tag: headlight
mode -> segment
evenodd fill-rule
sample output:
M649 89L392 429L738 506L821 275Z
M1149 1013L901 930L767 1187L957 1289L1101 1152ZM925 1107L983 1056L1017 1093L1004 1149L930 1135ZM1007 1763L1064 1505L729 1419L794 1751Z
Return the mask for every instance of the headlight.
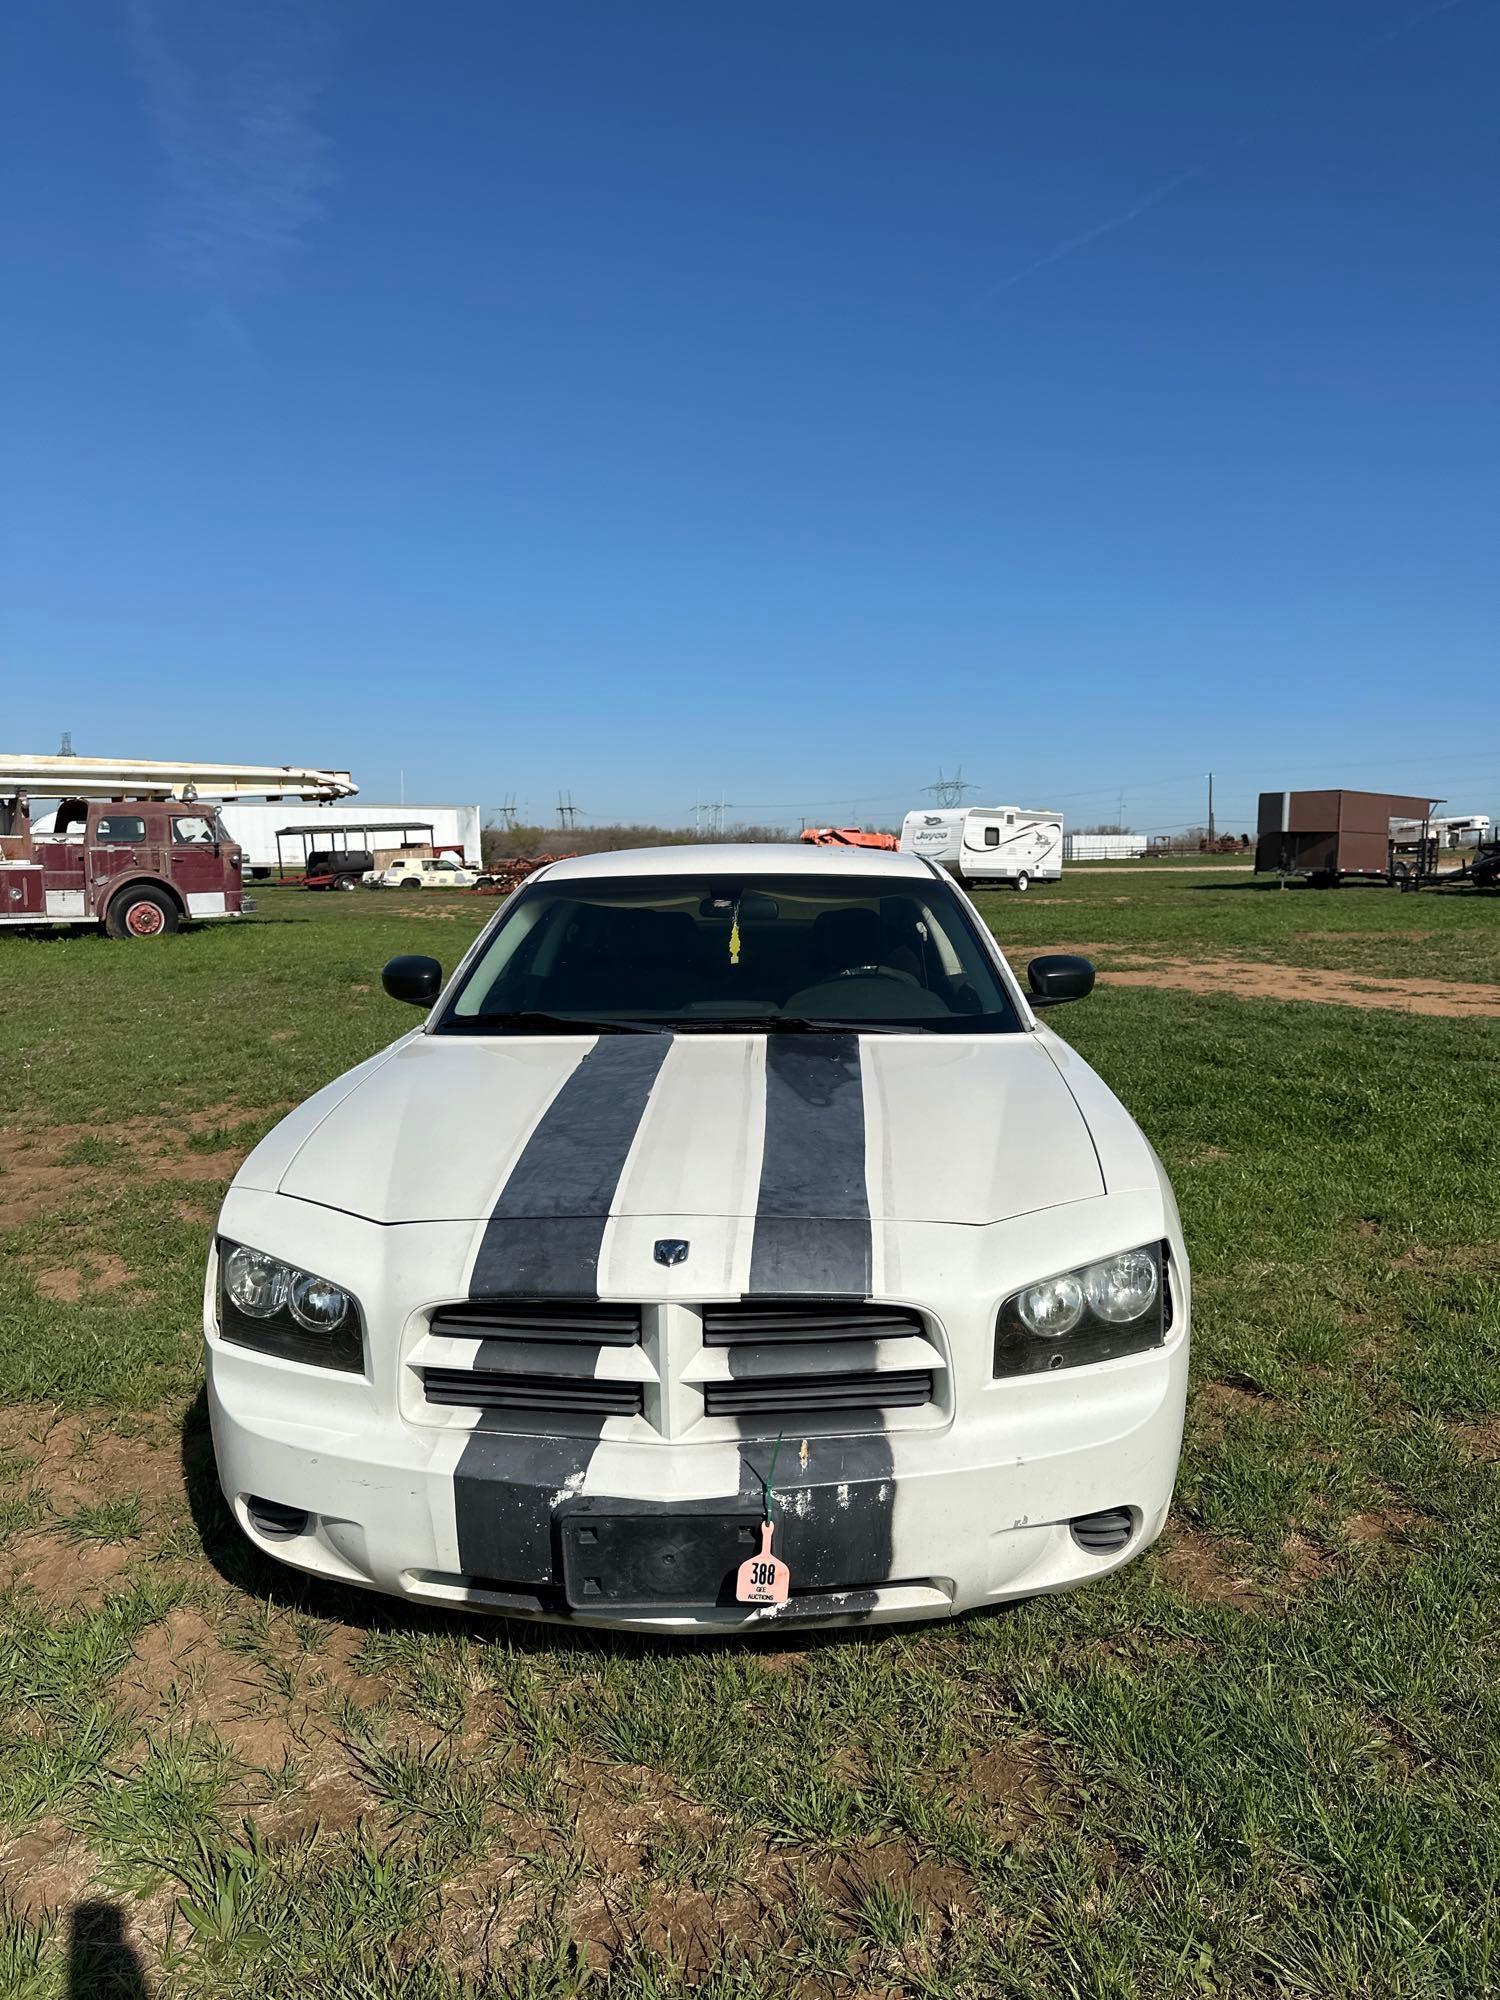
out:
M1089 1267L1083 1275L1083 1286L1088 1305L1100 1318L1112 1324L1125 1324L1139 1319L1156 1301L1160 1282L1156 1256L1146 1251L1137 1250L1108 1259Z
M1014 1294L1001 1305L995 1326L994 1376L998 1377L1083 1365L1161 1345L1171 1324L1171 1291L1166 1281L1167 1245L1157 1242L1054 1276Z
M227 1296L239 1310L256 1319L268 1318L282 1309L287 1299L291 1273L286 1265L246 1246L238 1246L232 1250L224 1266L224 1286Z
M1058 1337L1071 1332L1083 1314L1085 1302L1084 1288L1075 1275L1067 1274L1029 1289L1017 1298L1017 1308L1020 1316L1029 1331L1041 1337Z
M347 1372L361 1372L364 1365L363 1331L358 1303L351 1294L328 1279L284 1262L256 1249L220 1239L220 1334L224 1341L313 1366Z
M291 1280L289 1295L290 1312L297 1323L310 1332L331 1333L342 1323L352 1305L349 1294L325 1279L305 1272L298 1272Z

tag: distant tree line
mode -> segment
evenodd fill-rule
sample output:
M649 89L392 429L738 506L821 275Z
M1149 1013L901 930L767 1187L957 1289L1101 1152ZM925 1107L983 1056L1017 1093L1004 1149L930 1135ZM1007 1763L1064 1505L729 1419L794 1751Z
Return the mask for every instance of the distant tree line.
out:
M620 824L565 828L518 824L511 827L488 825L482 829L482 856L487 867L504 860L549 853L553 855L587 854L639 847L700 844L712 840L759 842L785 842L795 837L784 829L768 826L742 825L726 828L722 834L700 833L691 828L671 828L648 824Z

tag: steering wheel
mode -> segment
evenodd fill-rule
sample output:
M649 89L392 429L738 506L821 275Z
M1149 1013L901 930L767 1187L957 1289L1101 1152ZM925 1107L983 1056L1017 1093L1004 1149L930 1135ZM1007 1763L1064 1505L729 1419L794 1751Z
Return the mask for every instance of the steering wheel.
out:
M917 984L912 975L898 969L875 964L867 964L844 968L834 975L835 979L841 980L859 977L875 977Z

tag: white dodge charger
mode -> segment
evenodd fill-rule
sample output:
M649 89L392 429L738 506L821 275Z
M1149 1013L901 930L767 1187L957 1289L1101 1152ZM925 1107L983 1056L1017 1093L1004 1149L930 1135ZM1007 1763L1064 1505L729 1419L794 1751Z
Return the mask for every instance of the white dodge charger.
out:
M724 844L573 858L541 869L502 906L447 983L433 959L398 957L384 969L386 992L424 1007L424 1023L307 1100L254 1149L227 1192L206 1279L205 1322L212 1429L223 1490L244 1532L267 1553L317 1575L433 1603L623 1627L695 1632L932 1617L1089 1581L1137 1555L1162 1529L1178 1464L1188 1364L1189 1270L1171 1187L1151 1146L1102 1080L1035 1013L1092 988L1088 961L1058 955L1032 961L1024 994L963 891L927 860L876 851Z

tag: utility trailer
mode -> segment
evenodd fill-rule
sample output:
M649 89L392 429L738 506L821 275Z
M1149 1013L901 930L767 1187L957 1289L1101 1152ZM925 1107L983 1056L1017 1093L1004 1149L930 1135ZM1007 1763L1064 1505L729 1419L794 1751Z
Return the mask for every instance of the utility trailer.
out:
M0 926L101 927L113 938L148 937L176 931L183 920L206 921L239 916L249 907L242 890L242 852L221 821L216 801L247 796L320 799L349 796L358 790L347 773L303 768L0 754ZM32 798L61 800L47 830L32 827Z
M1334 887L1350 881L1391 885L1422 869L1426 855L1435 851L1432 836L1432 808L1442 800L1334 789L1260 793L1254 872L1305 877L1314 888Z

